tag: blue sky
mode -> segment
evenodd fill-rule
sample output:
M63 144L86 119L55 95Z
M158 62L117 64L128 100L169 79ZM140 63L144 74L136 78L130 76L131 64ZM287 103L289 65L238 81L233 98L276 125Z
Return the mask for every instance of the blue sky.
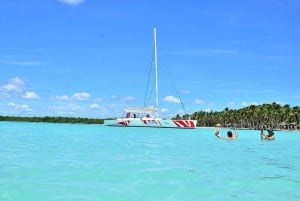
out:
M173 82L188 113L199 111L220 111L227 107L231 109L238 109L249 105L275 102L295 106L300 106L300 89L299 85L300 59L300 0L251 0L205 1L187 0L183 1L149 0L31 0L0 0L0 115L19 116L66 116L100 118L122 116L124 107L143 106L149 68L153 53L153 27L157 27L159 78L159 104L161 116L170 117L183 113ZM169 80L169 71L173 81Z

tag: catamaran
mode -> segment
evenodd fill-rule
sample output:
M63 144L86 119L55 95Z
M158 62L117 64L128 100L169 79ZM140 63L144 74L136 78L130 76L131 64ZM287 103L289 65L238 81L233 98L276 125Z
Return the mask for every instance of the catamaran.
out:
M173 119L175 120L167 119L163 119L159 117L158 112L158 75L157 53L156 34L156 28L154 28L154 55L155 77L155 106L136 108L125 108L126 115L127 116L123 118L119 118L111 120L105 120L103 125L110 126L135 127L147 127L168 128L175 128L192 129L196 128L197 120L183 119Z

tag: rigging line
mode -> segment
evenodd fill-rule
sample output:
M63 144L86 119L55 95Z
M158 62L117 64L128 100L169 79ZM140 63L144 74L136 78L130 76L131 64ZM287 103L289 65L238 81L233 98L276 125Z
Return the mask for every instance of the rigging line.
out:
M154 57L152 53L151 63L150 61L150 66L148 74L148 78L147 82L146 91L144 99L144 106L145 108L147 104L148 106L149 100L150 98L152 93L152 89L150 95L148 94L149 92L149 87L151 75L153 65ZM149 97L147 97L148 95Z
M152 55L152 62L150 68L151 69L149 75L148 85L150 85L150 81L152 82L152 86L150 91L148 88L148 97L146 105L150 106L149 105L151 100L151 97L153 97L153 94L155 86L155 79L152 75L151 77L152 73L153 68L154 70L154 61L153 63L154 59L154 55ZM152 81L151 79L152 77Z
M147 100L146 106L149 106L149 103L153 94L153 92L155 87L155 83L153 80L152 86L150 91L149 96Z
M153 79L152 87L149 95L148 102L148 106L149 104L149 103L151 99L151 98L153 95L153 94L155 87L155 82ZM153 102L153 104L154 104L154 103Z
M183 109L185 114L187 114L187 113L182 100L180 95L175 85L174 79L173 79L169 70L168 66L164 64L165 68L170 79L172 83L174 89L176 93L176 94L178 97L180 101L180 103Z

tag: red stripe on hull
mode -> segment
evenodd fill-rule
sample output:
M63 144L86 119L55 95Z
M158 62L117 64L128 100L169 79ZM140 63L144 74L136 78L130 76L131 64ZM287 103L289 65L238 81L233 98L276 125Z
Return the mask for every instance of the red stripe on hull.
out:
M129 120L125 121L127 120L119 122L117 123L123 126L129 126L127 125L131 122Z
M196 126L194 122L195 121L189 120L173 120L173 121L176 125L177 127L182 128L196 128Z

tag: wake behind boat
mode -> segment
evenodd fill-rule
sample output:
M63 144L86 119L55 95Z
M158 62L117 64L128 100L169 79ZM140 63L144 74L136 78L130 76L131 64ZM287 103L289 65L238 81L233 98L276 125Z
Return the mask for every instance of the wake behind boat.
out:
M105 120L103 125L110 126L135 127L147 127L168 128L177 128L192 129L196 128L197 120L183 120L179 119L173 120L160 118L158 114L158 78L157 74L158 72L157 57L156 34L156 28L154 28L154 53L155 75L155 94L156 106L137 108L125 108L126 117L122 118L118 118L113 120Z

